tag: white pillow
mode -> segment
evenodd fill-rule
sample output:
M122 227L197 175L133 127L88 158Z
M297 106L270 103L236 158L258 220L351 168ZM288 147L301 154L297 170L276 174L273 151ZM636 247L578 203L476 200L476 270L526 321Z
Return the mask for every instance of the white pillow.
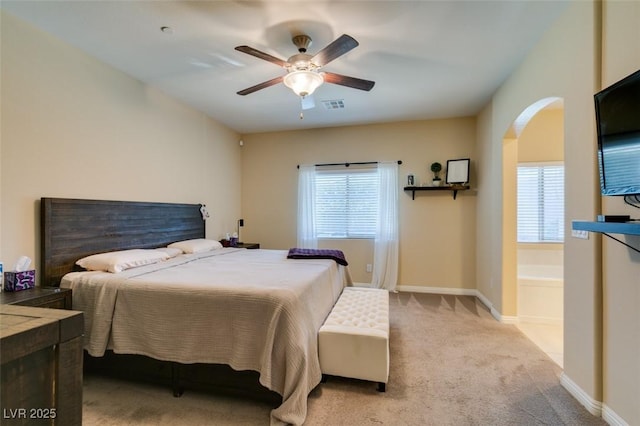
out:
M182 254L183 252L182 250L178 248L163 247L161 248L154 249L158 251L164 253L169 257L167 258L172 258Z
M188 254L192 253L196 253L210 251L222 248L222 245L219 241L206 239L193 239L189 240L186 240L173 243L168 245L169 248L177 248Z
M114 273L120 272L130 268L136 267L158 262L169 258L168 253L151 249L132 249L128 250L101 253L88 256L77 261L76 264L87 270L111 272Z

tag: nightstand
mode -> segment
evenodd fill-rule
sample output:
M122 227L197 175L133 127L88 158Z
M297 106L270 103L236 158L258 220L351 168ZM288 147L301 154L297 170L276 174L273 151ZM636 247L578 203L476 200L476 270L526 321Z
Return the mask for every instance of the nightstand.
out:
M260 248L260 244L258 243L239 243L235 246L238 248L254 249L258 249Z
M72 310L72 290L67 288L49 287L35 287L30 289L13 292L0 292L0 304L18 305L45 308L65 309Z

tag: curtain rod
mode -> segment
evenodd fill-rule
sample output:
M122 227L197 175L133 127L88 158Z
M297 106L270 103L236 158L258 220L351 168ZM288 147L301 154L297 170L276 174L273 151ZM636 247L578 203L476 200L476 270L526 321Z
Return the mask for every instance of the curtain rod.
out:
M364 165L377 164L380 162L376 161L372 161L370 162L356 162L334 163L329 163L315 164L314 166L318 167L325 166L338 166L342 165L346 167L348 167L351 165ZM396 164L402 164L402 160L398 160ZM298 170L300 166L301 165L297 165Z

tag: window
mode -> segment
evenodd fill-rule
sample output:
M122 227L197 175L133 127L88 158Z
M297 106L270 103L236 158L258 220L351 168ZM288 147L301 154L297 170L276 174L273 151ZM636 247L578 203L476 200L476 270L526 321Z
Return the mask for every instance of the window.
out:
M543 164L523 163L517 167L517 242L564 242L564 165L560 163L547 163Z
M315 198L316 220L316 230L318 238L375 238L376 230L378 198L378 175L376 169L353 169L348 171L338 170L317 171L315 179L316 194Z

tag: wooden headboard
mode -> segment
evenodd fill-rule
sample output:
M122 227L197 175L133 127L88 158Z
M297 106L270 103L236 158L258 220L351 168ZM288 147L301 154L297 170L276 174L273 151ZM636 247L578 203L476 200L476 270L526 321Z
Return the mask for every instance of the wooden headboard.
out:
M205 224L200 211L201 204L184 204L51 198L41 198L41 238L42 286L59 286L61 278L67 273L77 269L75 262L82 257L101 252L139 248L153 248L165 246L173 242L188 239L205 237Z

